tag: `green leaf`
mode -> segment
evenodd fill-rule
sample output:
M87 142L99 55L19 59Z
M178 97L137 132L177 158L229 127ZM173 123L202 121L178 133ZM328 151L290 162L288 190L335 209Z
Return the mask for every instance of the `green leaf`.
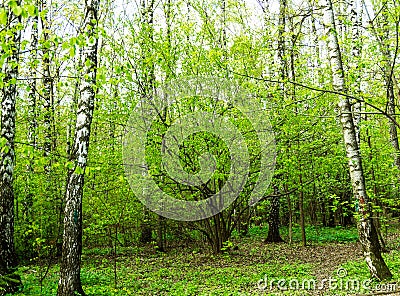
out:
M18 6L13 6L12 9L13 13L17 16L20 16L23 10L22 7L17 5Z
M74 162L70 161L69 161L65 163L65 167L69 169L72 169L74 166Z
M84 174L85 170L80 166L76 166L75 173L76 174L80 175L83 174Z
M29 16L35 16L36 14L36 10L34 5L30 4L26 6L27 8L27 9Z
M5 25L7 24L7 14L5 9L3 8L1 9L0 10L0 24Z
M89 59L86 59L85 64L86 67L90 67L92 63L91 62Z
M69 49L69 54L72 59L75 55L75 47L73 46L72 45Z
M4 146L1 148L1 152L7 154L8 153L10 148L8 147L10 146Z
M67 42L63 42L62 45L62 49L65 50L69 48L70 48L70 44Z

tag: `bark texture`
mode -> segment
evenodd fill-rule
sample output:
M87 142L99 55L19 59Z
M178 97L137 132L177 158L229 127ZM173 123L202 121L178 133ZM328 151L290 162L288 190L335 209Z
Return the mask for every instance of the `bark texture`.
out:
M5 42L7 53L2 70L4 76L3 81L3 87L1 90L1 126L0 137L2 149L0 151L0 295L4 295L8 293L16 292L22 285L20 277L14 274L17 264L17 258L14 246L14 202L13 179L15 160L14 141L15 143L15 122L16 116L15 112L16 96L17 92L16 81L18 74L18 54L21 35L19 26L20 18L13 14L8 4L3 2L3 6L7 13L7 27L8 33L5 38ZM5 54L3 48L1 54ZM21 5L18 0L17 5Z
M265 242L283 242L283 240L280 235L279 228L279 211L280 207L279 198L278 194L279 194L277 187L275 185L274 192L274 196L271 197L271 204L268 222L269 224L268 234L266 239Z
M352 30L352 39L353 43L352 54L352 60L351 67L354 73L354 80L353 82L356 95L358 95L361 91L361 78L359 66L360 59L361 53L361 46L360 42L359 33L360 27L362 23L362 14L360 11L359 6L357 1L353 1L353 6L351 10ZM361 102L358 101L353 103L353 118L355 130L356 134L357 144L360 145L360 133L361 111Z
M281 0L279 3L280 7L279 9L278 32L278 53L279 69L280 73L279 74L281 82L279 85L282 100L285 100L286 95L285 88L285 84L284 80L288 77L287 68L287 64L285 54L285 40L286 18L287 3L286 0ZM283 241L279 233L279 215L280 201L278 196L275 196L278 194L278 190L276 186L274 188L274 195L271 199L270 211L268 219L269 226L267 238L266 238L265 242L281 242Z
M350 104L348 97L342 96L339 103L339 114L349 166L354 198L356 199L359 219L357 224L358 226L359 237L363 250L366 261L372 277L374 277L380 280L391 278L392 275L381 255L380 246L376 231L371 215L370 201L367 195L365 185L365 181L361 158ZM344 74L340 49L337 36L333 7L331 0L326 0L323 2L324 8L324 23L326 30L328 53L332 71L333 85L335 90L342 93L346 93Z
M84 173L87 163L90 134L91 125L93 114L96 90L97 49L98 45L98 39L96 30L98 19L99 0L87 0L85 3L85 12L84 31L87 38L86 45L83 49L83 58L82 81L80 88L80 96L78 102L73 148L71 155L72 160L75 164L74 169L69 172L68 180L66 188L64 226L61 267L60 270L60 275L57 296L70 296L78 294L85 295L82 288L80 277L82 245L82 201L84 181Z
M54 107L53 84L53 80L51 76L51 52L49 48L45 45L43 50L42 65L42 71L43 75L42 82L42 92L41 96L43 101L43 111L44 119L43 123L45 132L44 143L44 156L48 158L45 167L45 171L47 175L51 175L51 157L55 147L54 140L55 139L53 130L54 126ZM46 13L41 19L42 33L42 37L45 44L49 39L49 25L48 14ZM40 12L46 11L50 7L46 0L41 0L41 5ZM51 187L47 189L51 192Z

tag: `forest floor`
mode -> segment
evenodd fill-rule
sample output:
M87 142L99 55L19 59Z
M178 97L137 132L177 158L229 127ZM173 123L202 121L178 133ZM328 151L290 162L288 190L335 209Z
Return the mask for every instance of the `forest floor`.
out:
M390 282L380 283L369 280L369 273L363 258L360 245L357 241L357 231L353 228L329 228L307 227L308 244L305 248L300 245L298 233L295 228L294 243L267 244L263 242L267 229L256 227L252 228L248 236L241 238L234 236L230 245L238 247L217 256L210 253L200 245L175 246L166 253L157 252L153 245L142 247L118 248L117 256L112 255L114 250L105 248L93 248L85 251L83 257L82 282L87 295L222 295L400 295L400 237L398 226L387 234L389 252L383 255L394 276ZM56 295L58 272L59 268L57 264L47 266L35 264L23 267L21 271L25 288L17 295ZM284 228L281 235L286 238Z

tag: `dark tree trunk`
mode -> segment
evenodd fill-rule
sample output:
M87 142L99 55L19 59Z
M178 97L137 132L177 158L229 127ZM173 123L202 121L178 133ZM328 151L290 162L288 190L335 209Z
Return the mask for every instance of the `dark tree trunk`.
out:
M87 44L83 50L83 79L80 88L80 97L78 103L76 125L72 155L72 160L76 165L69 173L66 189L65 204L64 228L61 265L60 270L60 277L57 296L72 296L76 293L85 295L81 286L80 273L81 265L82 243L82 201L84 181L84 174L87 163L91 124L94 110L96 78L97 60L97 47L98 41L96 35L96 27L98 19L99 0L87 0L85 4L85 13L84 30L88 37L94 39L93 44Z
M333 200L330 196L328 199L328 205L327 210L328 214L327 219L327 226L330 227L334 227L335 225L335 220L333 208Z
M301 188L299 192L299 203L300 221L300 227L302 239L302 245L305 246L306 246L306 237L305 226L304 207L304 200L303 185L302 176L300 173L299 181Z
M145 207L144 206L143 214L144 216L140 226L140 242L144 244L148 243L152 241L152 229L150 225L150 219L151 219L149 210Z
M293 241L293 216L292 203L291 199L290 194L287 195L288 213L288 237L289 243L290 245ZM287 193L288 189L288 188L286 184L285 185L285 190Z
M269 226L267 238L266 238L265 242L283 242L283 240L280 235L279 228L279 215L280 203L278 193L279 193L277 187L275 187L274 190L274 195L271 199L271 204L270 213L268 219Z
M162 216L158 215L158 219L157 238L157 250L161 252L166 252L166 218Z
M230 227L226 222L223 213L219 213L214 216L210 218L204 220L200 222L204 227L204 229L198 229L206 236L207 240L211 247L214 254L222 253L224 244L229 238L231 234Z
M321 222L324 227L327 227L328 225L327 221L326 204L323 196L320 200L320 206L321 218Z
M1 91L1 126L0 139L5 140L5 148L0 150L0 295L4 295L8 293L16 292L22 285L20 277L14 273L17 266L17 258L14 245L14 198L13 183L15 160L14 142L15 140L15 118L16 120L15 108L17 93L16 83L12 81L18 77L18 54L21 34L17 26L21 19L14 15L7 2L1 6L5 8L7 15L7 32L4 44L10 48L6 48L8 57L5 59L3 67L3 87ZM17 5L21 5L18 0Z
M246 206L248 205L243 205L243 203L240 203L239 207L238 205L238 212L241 213L243 213L236 219L238 219L237 224L237 230L240 236L245 236L248 234L250 221L251 216L250 215L250 209Z

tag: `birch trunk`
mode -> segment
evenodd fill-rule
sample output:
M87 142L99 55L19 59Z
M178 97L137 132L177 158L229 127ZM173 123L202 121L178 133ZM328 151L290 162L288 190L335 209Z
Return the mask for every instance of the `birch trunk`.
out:
M37 117L36 119L37 114L36 110L37 100L37 85L36 80L37 72L35 62L37 58L38 36L38 16L34 16L31 20L32 21L31 36L31 44L30 44L32 60L30 62L33 64L30 68L30 73L31 79L29 82L28 104L29 107L28 112L28 119L29 123L28 134L28 143L36 149ZM31 171L31 168L28 170Z
M353 6L351 10L352 30L352 40L353 44L352 53L352 59L351 68L354 73L354 87L356 95L359 95L361 90L361 76L359 66L361 51L361 46L359 37L359 33L360 27L362 23L362 14L359 8L358 1L354 1ZM360 133L361 111L361 102L354 102L353 108L354 120L354 125L356 134L357 144L360 145Z
M17 266L17 258L14 246L14 200L13 181L15 161L15 153L14 149L15 135L15 118L16 120L15 108L17 93L16 81L18 74L18 54L21 36L19 25L20 21L20 17L14 15L7 2L3 2L1 6L5 8L7 15L7 24L6 28L1 28L9 31L5 36L4 44L7 48L7 55L4 54L4 47L0 53L6 57L2 68L3 76L3 86L1 90L1 123L0 139L5 145L0 151L0 295L17 291L22 286L20 277L14 273ZM19 0L16 5L20 5Z
M359 219L357 223L360 241L362 246L366 262L372 276L380 280L391 278L392 275L381 255L380 246L376 231L371 215L370 201L366 193L365 182L360 153L356 135L350 103L348 97L342 95L338 107L339 114L349 166L350 174L354 197L356 199ZM333 7L331 0L323 0L324 10L324 23L326 30L328 55L332 70L333 86L335 90L342 93L346 93L344 74L340 49L337 36L337 32L335 27Z
M43 95L42 93L44 112L44 126L45 130L44 149L44 157L51 157L51 153L54 147L53 142L53 138L54 138L52 129L53 119L53 82L51 77L50 62L50 49L46 47L46 43L49 39L49 31L48 18L47 13L42 17L41 21L43 38L44 42L44 46L42 62L43 74ZM51 167L51 162L48 158L45 168L46 174L49 175ZM48 7L46 0L42 0L40 12L44 12Z
M57 296L71 296L77 293L85 295L82 288L80 277L82 245L82 201L84 181L84 174L87 162L91 125L94 107L96 91L96 79L98 39L96 30L98 21L99 0L85 0L85 13L84 30L87 37L87 43L83 49L83 58L82 81L80 88L80 96L78 102L73 149L71 153L72 160L75 164L74 169L69 172L66 188L64 219L64 227L62 253L60 272Z

